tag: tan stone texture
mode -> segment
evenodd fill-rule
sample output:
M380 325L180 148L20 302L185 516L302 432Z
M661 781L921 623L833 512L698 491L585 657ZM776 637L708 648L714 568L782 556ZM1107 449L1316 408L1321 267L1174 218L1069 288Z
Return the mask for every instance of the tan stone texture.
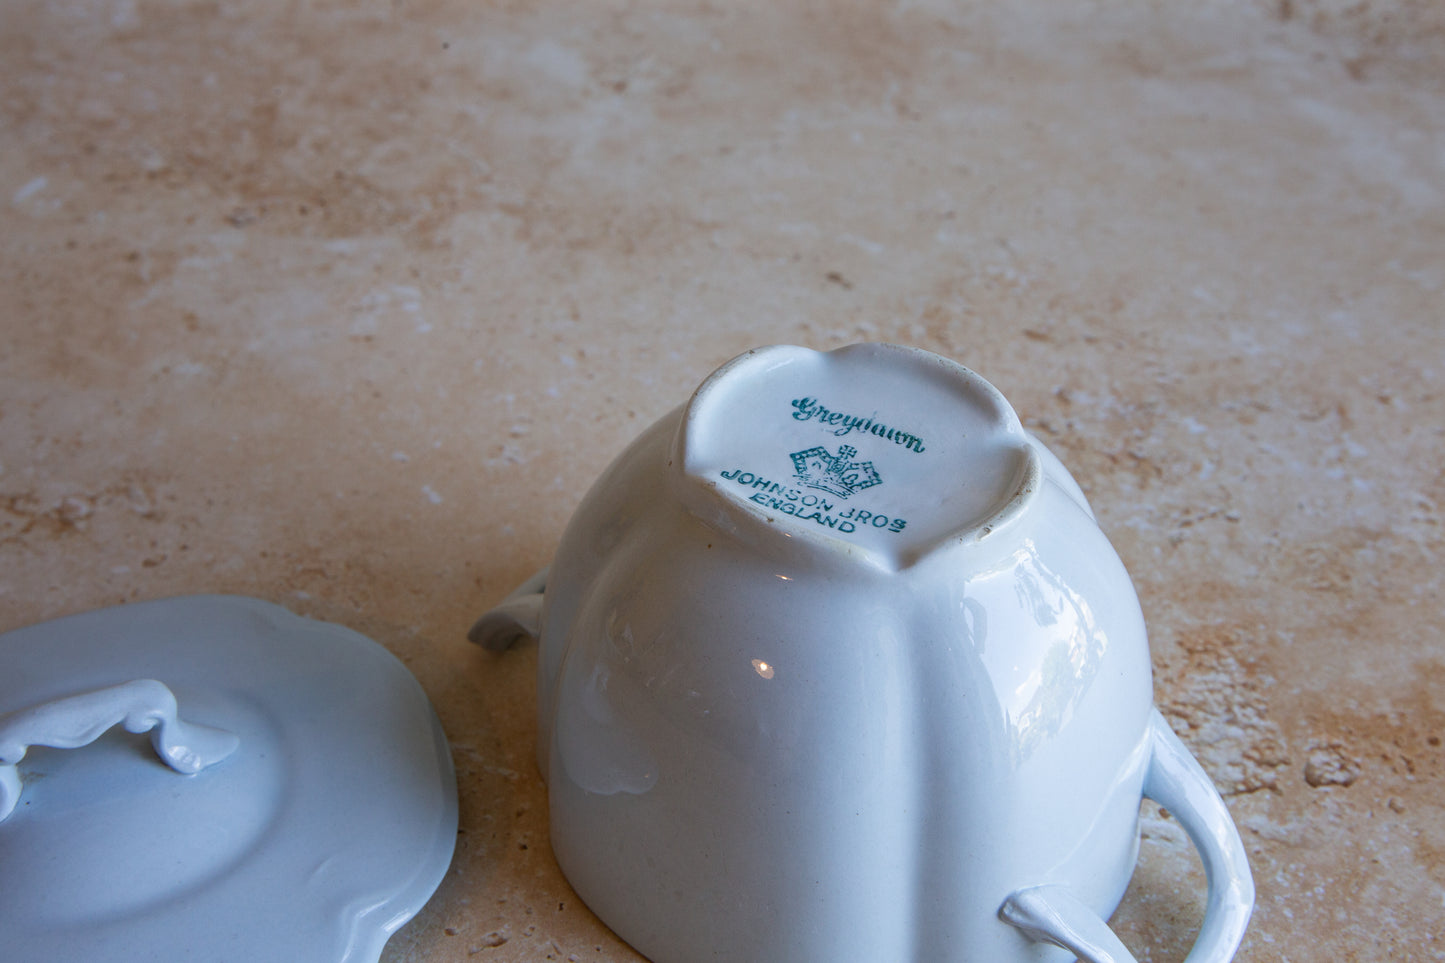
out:
M463 641L472 618L546 561L573 506L612 455L728 357L756 344L897 341L949 355L993 381L1079 478L1136 581L1151 630L1158 703L1225 792L1253 860L1260 900L1240 961L1445 960L1445 606L1441 597L1445 531L1445 13L1434 3L671 3L262 0L9 0L0 24L0 630L119 602L202 591L253 595L366 632L402 658L430 693L452 742L461 784L461 832L453 868L434 899L387 947L388 962L638 960L577 901L551 860L544 790L533 766L535 646L494 657ZM1182 960L1202 910L1203 878L1176 821L1149 809L1139 873L1114 923L1142 961Z

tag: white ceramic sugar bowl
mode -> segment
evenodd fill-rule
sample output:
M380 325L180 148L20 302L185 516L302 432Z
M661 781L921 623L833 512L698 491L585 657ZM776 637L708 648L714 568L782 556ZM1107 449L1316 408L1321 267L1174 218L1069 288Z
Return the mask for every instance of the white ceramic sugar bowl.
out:
M1248 920L1254 893L1242 845L1219 795L1152 706L1149 653L1142 615L1129 578L1068 471L1029 434L995 388L959 365L916 349L867 343L824 353L789 346L752 350L712 374L687 405L651 427L608 468L576 511L550 570L480 621L472 637L496 648L525 633L539 634L539 762L549 784L553 849L570 883L602 920L655 963L879 961L1132 961L1104 921L1123 895L1137 855L1139 802L1146 794L1169 808L1194 838L1210 878L1209 908L1190 963L1231 960Z

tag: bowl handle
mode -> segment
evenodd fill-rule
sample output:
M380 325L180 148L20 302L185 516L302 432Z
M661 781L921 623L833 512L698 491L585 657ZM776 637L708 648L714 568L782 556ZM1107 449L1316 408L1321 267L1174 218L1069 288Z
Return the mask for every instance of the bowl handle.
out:
M175 697L165 684L146 678L60 698L0 716L0 822L13 812L22 788L17 766L32 745L69 749L88 745L119 722L131 733L151 732L151 743L162 760L178 773L193 774L227 758L240 744L234 733L180 720Z
M1254 887L1243 843L1223 801L1206 774L1155 708L1150 717L1151 757L1143 788L1144 795L1159 803L1178 818L1198 850L1208 881L1208 899L1202 927L1185 963L1228 963L1237 951L1252 912ZM1018 890L1005 901L998 915L1033 940L1052 943L1075 953L1082 963L1135 963L1135 959L1100 916L1063 885L1044 885Z
M544 568L519 586L494 608L483 614L468 631L468 640L491 651L503 651L524 638L536 638L539 634L548 569Z

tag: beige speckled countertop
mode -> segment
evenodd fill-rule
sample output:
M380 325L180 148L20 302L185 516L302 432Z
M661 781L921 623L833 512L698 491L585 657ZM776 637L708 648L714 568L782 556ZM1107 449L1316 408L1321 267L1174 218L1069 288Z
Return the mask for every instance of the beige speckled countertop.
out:
M1441 567L1445 531L1445 13L1431 3L843 4L340 2L259 0L13 0L0 16L0 630L122 601L198 592L250 594L367 632L400 656L423 682L452 740L460 779L462 828L453 868L429 907L390 942L387 961L637 960L573 896L549 856L545 795L532 763L534 646L494 657L464 643L469 622L548 558L571 509L611 455L726 358L760 343L908 342L953 357L989 378L1074 471L1136 580L1152 633L1157 701L1225 792L1252 857L1260 897L1241 961L1445 959L1445 666ZM1115 922L1142 962L1181 960L1202 909L1202 878L1177 824L1149 811L1140 870Z

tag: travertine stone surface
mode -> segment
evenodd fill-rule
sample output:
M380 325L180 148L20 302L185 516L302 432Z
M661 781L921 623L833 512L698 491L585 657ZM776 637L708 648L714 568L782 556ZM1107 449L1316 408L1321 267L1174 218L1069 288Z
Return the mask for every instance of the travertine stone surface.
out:
M1445 959L1445 665L1440 571L1445 552L1445 17L1437 3L765 4L12 0L0 20L0 629L122 601L204 591L251 594L367 632L402 657L424 683L452 739L461 781L462 831L452 872L433 901L387 948L389 962L636 960L571 894L548 853L545 795L532 764L534 648L491 657L462 641L471 619L547 560L572 507L612 454L729 356L757 344L895 340L950 355L993 381L1078 477L1137 581L1152 632L1158 702L1227 794L1255 864L1260 903L1241 961ZM1181 960L1202 908L1202 880L1176 822L1149 811L1140 872L1115 922L1142 961Z

